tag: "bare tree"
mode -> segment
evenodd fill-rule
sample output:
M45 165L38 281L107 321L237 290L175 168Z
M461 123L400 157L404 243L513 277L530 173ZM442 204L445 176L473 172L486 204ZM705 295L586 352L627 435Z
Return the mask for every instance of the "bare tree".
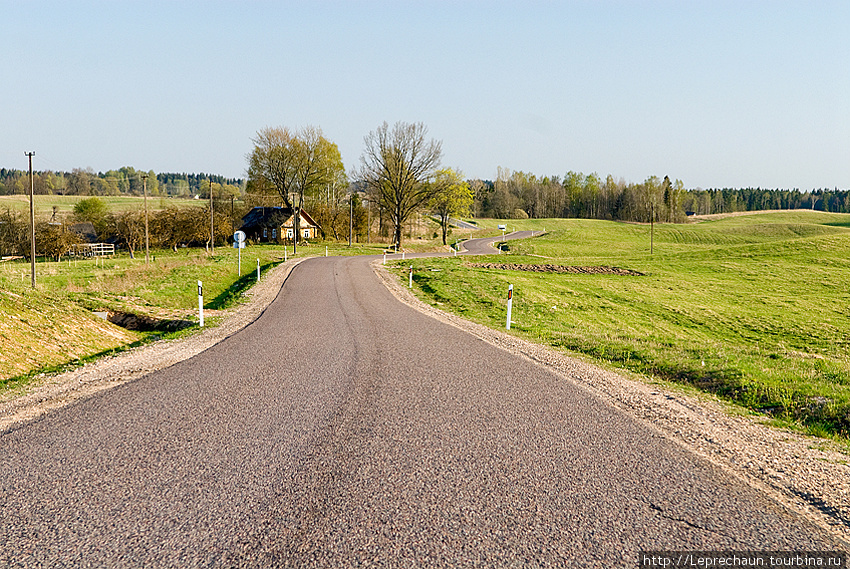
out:
M397 122L391 129L385 121L380 127L365 137L365 149L361 161L360 175L367 185L374 200L388 212L394 226L394 243L401 247L403 225L410 216L434 196L435 188L429 182L440 162L442 154L440 142L434 140L426 141L427 128L421 123L412 124Z
M250 192L276 192L285 206L293 212L295 233L293 243L294 248L299 235L301 210L304 204L305 196L319 191L338 178L340 172L345 173L338 147L323 136L321 129L307 126L294 133L285 127L267 128L259 131L253 141L255 145L253 152L249 157L248 186Z

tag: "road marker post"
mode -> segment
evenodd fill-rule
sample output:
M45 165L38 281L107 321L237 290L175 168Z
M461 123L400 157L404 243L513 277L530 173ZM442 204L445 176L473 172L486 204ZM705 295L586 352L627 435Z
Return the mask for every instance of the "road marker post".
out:
M326 245L325 257L329 256L328 255L328 246Z
M409 271L409 288L411 288L412 290L413 278L413 267L411 264Z
M385 265L386 263L386 252L384 252L383 256L383 260L382 264Z
M512 304L513 289L513 285L511 283L508 288L507 307L506 329L510 330L511 326Z
M234 241L233 246L238 249L238 276L241 277L241 250L245 247L245 243L246 235L243 231L239 230L233 234Z
M406 252L402 251L402 260L405 260L405 253Z
M287 251L286 247L284 250L284 262L287 262L288 258Z
M204 327L203 299L203 288L202 281L198 280L197 282L198 290L198 297L199 317L199 321L200 327Z
M261 281L260 280L261 273L260 264L260 260L258 257L257 262L257 282Z

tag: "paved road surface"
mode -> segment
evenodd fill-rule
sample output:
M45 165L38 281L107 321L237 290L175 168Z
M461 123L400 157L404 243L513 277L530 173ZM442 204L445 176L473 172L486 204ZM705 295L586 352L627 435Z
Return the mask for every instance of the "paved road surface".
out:
M53 413L0 437L0 566L47 567L332 567L603 566L635 567L640 549L829 549L837 546L818 529L565 380L397 302L377 280L364 258L318 258L305 261L292 272L277 299L256 322L199 356Z

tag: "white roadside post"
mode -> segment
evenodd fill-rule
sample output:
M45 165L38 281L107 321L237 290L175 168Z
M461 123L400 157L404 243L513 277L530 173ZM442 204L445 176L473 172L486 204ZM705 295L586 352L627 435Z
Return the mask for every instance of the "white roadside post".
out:
M258 257L257 262L257 282L261 281L260 280L261 271L260 266L260 260Z
M238 249L238 274L241 278L241 250L245 247L245 243L246 235L243 231L239 230L233 234L234 243L233 247Z
M411 288L412 290L413 278L413 267L411 264L409 271L409 288Z
M329 256L328 255L328 246L326 245L325 257Z
M383 256L383 260L382 264L385 265L386 263L386 252L384 252Z
M203 299L203 288L202 281L197 281L198 291L198 297L199 319L200 327L204 327Z
M507 312L506 325L506 329L510 331L511 325L512 303L512 299L513 285L511 284L508 288Z

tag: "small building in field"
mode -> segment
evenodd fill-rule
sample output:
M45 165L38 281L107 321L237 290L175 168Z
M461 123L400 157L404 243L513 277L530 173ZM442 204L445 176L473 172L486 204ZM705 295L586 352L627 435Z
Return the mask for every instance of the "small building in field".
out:
M280 243L292 241L294 234L294 215L292 209L281 207L267 207L259 206L254 208L242 218L241 231L245 232L247 239L257 242L273 242ZM319 226L306 211L301 210L299 224L299 241L317 238L320 230Z
M93 243L97 241L97 233L94 226L91 222L84 222L67 225L67 229L78 236L82 242L89 243Z

